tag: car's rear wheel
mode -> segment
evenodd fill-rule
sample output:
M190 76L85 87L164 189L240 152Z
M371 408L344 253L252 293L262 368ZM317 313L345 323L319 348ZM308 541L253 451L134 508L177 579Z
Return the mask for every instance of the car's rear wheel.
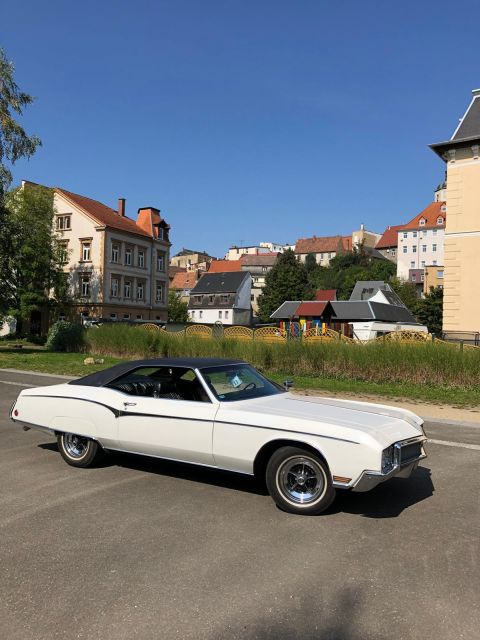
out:
M295 447L283 447L274 452L268 463L266 471L266 484L271 496L279 508L290 513L310 515L318 514L327 509L335 498L335 491L329 469L321 458L308 450Z
M93 465L101 457L102 449L100 445L95 441L86 437L68 433L61 433L57 435L58 448L63 458L69 465L77 467L88 467Z

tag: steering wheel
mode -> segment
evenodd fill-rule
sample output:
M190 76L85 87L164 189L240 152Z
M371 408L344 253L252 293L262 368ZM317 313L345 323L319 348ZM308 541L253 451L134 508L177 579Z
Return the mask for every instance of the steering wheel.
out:
M253 389L257 388L257 387L256 383L252 381L253 382L248 383L244 388L243 391L250 390L248 389Z

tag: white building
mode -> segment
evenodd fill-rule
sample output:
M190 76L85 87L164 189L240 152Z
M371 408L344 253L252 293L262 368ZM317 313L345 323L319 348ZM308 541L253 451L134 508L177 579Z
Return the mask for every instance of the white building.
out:
M219 322L225 325L249 325L251 321L251 289L252 279L250 273L237 271L233 272L207 273L202 276L190 293L189 314L192 321L198 324L214 324Z
M446 214L446 206L444 201L433 202L407 224L398 230L397 269L397 278L415 283L423 282L424 269L428 266L444 266L444 241Z

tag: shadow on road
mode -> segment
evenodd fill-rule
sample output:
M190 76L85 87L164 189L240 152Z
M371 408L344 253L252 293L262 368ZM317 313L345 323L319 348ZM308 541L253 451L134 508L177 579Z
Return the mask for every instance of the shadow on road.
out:
M338 490L336 499L330 508L324 513L322 517L341 512L355 514L377 519L397 517L405 509L432 496L434 491L430 468L418 466L409 479L392 479L365 493L358 493ZM268 492L263 480L240 474L177 462L131 454L112 452L106 456L98 466L102 467L115 465L144 472L187 480L266 496ZM57 443L41 443L38 447L50 451L58 452Z

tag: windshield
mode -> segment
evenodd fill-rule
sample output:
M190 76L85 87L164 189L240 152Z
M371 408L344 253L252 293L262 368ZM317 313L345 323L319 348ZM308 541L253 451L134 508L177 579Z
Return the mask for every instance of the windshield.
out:
M225 402L235 401L255 398L283 393L284 391L280 386L268 380L252 367L246 364L233 364L206 368L201 371L202 376L218 400Z

